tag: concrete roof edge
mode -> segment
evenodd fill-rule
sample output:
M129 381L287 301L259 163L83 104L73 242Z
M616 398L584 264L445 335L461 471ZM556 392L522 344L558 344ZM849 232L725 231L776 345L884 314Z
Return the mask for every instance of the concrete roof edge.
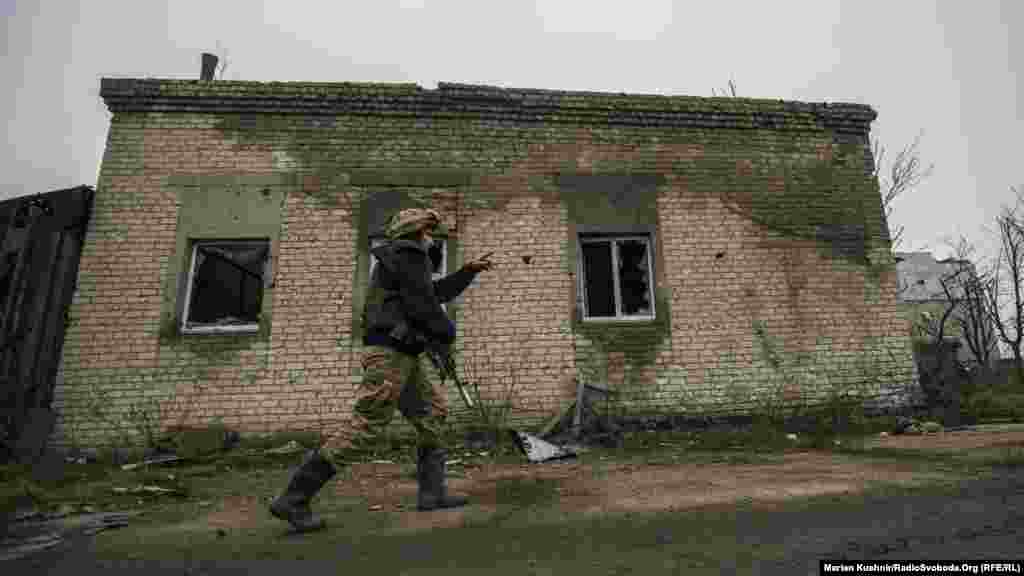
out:
M865 104L820 102L816 103L781 100L681 95L640 94L519 88L441 82L436 89L425 89L417 84L405 83L208 81L148 78L102 78L100 95L111 109L128 106L134 109L179 109L192 111L213 106L219 109L238 103L240 112L251 106L259 111L269 107L283 111L299 110L319 101L328 108L348 101L364 103L379 99L387 101L387 107L393 109L415 109L419 106L436 107L447 101L507 109L516 108L535 113L555 108L567 112L599 111L649 113L685 113L718 118L734 117L755 117L757 126L775 127L771 118L810 118L844 126L856 132L866 132L878 113L871 107Z

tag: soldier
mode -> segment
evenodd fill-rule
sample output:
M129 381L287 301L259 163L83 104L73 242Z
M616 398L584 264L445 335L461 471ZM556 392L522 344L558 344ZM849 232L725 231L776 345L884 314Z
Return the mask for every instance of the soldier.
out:
M431 280L432 265L428 254L441 219L437 211L428 209L407 209L394 214L386 228L389 243L372 251L379 261L372 278L363 317L365 347L361 359L364 375L349 425L327 440L322 450L312 450L291 477L285 491L269 505L272 515L288 522L299 532L323 529L326 523L311 511L310 500L340 468L365 455L365 449L390 422L396 406L417 431L417 454L418 510L427 510L465 506L467 498L448 495L444 473L446 452L443 439L443 423L447 414L446 395L438 386L431 386L421 371L419 356L428 345L445 352L455 340L455 327L439 304L456 298L473 280L480 271L490 270L493 264L485 258L470 262L454 273L438 281Z

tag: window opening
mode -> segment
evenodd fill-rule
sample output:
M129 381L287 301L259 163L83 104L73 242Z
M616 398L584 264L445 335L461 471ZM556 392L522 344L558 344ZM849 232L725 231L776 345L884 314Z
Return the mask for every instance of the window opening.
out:
M623 319L654 319L652 269L649 237L619 237L581 237L581 280L583 284L584 318Z
M253 241L197 241L193 244L187 286L182 331L188 333L231 331L258 331L265 281L270 276L269 261L269 240Z

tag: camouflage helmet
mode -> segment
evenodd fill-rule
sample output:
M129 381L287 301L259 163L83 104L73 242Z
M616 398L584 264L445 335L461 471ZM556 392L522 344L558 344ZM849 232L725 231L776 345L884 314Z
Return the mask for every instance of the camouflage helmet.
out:
M385 229L385 232L389 239L393 240L405 235L416 232L426 228L444 228L441 224L441 218L439 213L432 209L414 208L399 211L390 219Z

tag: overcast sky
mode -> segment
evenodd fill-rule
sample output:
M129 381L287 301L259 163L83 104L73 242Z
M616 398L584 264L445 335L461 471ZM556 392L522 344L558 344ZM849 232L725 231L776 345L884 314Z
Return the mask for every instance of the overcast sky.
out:
M879 111L872 133L894 152L923 132L919 151L925 161L936 165L932 177L895 204L895 221L906 226L904 249L927 249L945 255L943 237L963 233L988 245L982 229L1024 183L1022 160L1022 90L1024 2L1020 0L881 1L849 0L710 2L566 0L506 1L375 0L371 2L273 1L30 1L0 0L6 47L0 66L0 103L9 135L0 155L0 199L86 184L95 185L110 117L98 94L101 77L198 78L202 50L228 57L224 79L268 81L346 81L413 82L432 89L439 82L481 83L499 86L707 96L734 79L740 95L763 98L866 103Z

